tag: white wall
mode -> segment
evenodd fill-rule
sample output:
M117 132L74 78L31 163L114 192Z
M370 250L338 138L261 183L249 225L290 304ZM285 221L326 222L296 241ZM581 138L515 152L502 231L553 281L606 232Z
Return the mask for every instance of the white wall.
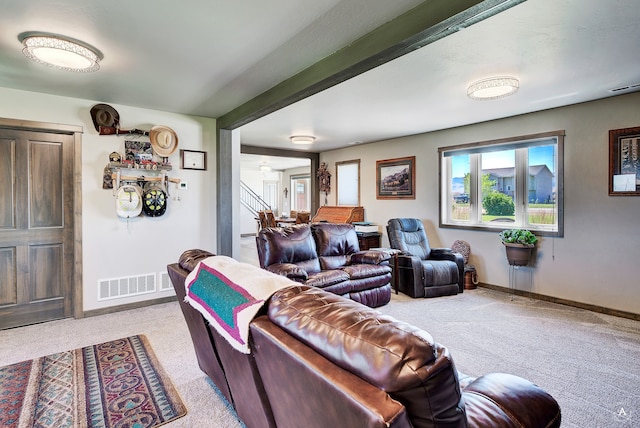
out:
M327 162L334 177L336 161L361 158L361 198L366 220L385 226L390 217L415 217L423 220L432 246L450 246L456 238L470 242L472 254L471 262L477 267L480 282L509 287L509 269L503 249L496 232L438 228L438 147L566 129L564 156L564 187L565 231L564 238L541 238L538 247L537 265L534 270L531 291L548 296L640 314L640 221L640 197L613 197L608 195L608 171L609 165L608 130L640 126L640 92L607 99L495 121L391 140L322 153L320 161ZM375 194L376 160L416 155L416 200L377 200ZM517 278L518 288L529 289L527 273L522 270ZM329 195L329 205L335 204L335 188ZM389 245L385 230L382 245Z
M124 136L100 136L94 128L89 111L98 101L76 99L0 88L0 117L82 126L84 131L82 138L82 189L83 279L84 311L168 296L174 294L172 290L113 300L97 301L97 280L165 272L167 264L176 262L184 249L201 248L215 252L215 236L216 212L215 208L216 120L111 104L119 112L122 129L136 128L148 130L155 125L169 126L178 134L179 148L207 151L207 171L181 170L179 149L169 158L174 168L168 175L188 182L188 190L177 191L172 184L169 190L171 195L166 214L158 218L140 217L126 221L116 216L113 191L102 189L102 175L110 153L114 151L124 154ZM180 201L172 199L179 195Z

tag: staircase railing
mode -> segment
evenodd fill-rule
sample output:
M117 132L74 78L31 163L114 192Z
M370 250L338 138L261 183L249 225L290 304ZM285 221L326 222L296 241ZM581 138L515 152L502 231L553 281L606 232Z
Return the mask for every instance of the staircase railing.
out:
M241 202L246 208L250 210L252 214L256 217L258 216L258 212L262 210L270 210L271 208L269 204L268 204L248 186L245 183L241 181L241 187L240 198Z

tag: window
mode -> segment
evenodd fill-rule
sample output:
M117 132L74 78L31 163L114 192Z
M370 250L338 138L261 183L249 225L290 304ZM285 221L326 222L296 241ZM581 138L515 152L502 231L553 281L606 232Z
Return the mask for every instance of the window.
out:
M511 227L527 228L541 235L563 236L563 146L564 130L554 132L443 148L439 148L440 164L440 226L477 229L503 229Z
M360 206L359 177L360 160L349 160L351 161L336 162L337 176L336 180L337 194L337 205L354 206Z
M291 176L291 182L290 186L291 190L290 196L291 200L291 210L298 211L310 211L310 176L308 175Z

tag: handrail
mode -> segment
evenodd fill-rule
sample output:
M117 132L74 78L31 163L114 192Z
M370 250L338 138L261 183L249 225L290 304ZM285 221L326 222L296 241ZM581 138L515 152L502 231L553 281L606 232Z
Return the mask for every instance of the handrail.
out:
M253 215L257 217L259 211L264 210L271 210L270 204L268 204L248 186L241 180L241 188L240 197L241 203L251 211Z

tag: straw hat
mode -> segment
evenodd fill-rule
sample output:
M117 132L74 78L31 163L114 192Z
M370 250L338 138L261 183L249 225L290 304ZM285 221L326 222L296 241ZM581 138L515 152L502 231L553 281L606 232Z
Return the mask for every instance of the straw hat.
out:
M97 104L91 108L90 112L95 129L98 131L100 126L107 127L118 127L119 123L119 114L113 107L106 104Z
M149 135L152 147L156 154L162 157L168 157L178 148L178 136L172 129L166 126L157 125L151 128Z
M116 212L119 217L126 218L136 217L139 216L142 210L142 193L139 186L126 184L118 188L116 195Z

